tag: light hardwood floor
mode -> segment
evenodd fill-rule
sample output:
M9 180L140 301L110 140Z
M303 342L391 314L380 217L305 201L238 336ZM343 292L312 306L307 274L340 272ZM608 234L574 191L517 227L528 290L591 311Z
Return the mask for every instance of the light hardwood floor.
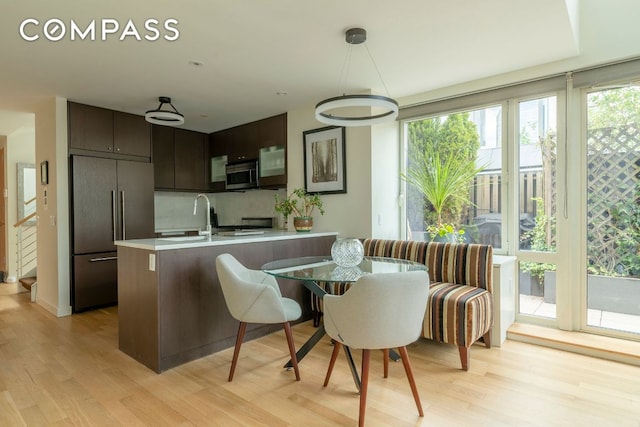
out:
M248 426L353 426L357 424L358 398L343 356L338 359L329 387L323 389L322 384L332 348L328 339L323 340L300 364L302 380L295 382L293 373L280 368L288 358L284 333L280 332L243 345L234 381L227 383L232 350L226 350L157 375L118 350L117 307L56 319L29 300L29 293L0 297L0 425L51 425ZM487 349L479 345L473 347L470 371L460 371L456 347L421 340L408 348L425 413L425 418L419 418L401 363L391 363L389 379L383 379L381 357L374 355L372 361L367 413L367 426L640 426L640 368L509 340L500 348ZM296 346L300 346L314 330L309 323L293 327Z

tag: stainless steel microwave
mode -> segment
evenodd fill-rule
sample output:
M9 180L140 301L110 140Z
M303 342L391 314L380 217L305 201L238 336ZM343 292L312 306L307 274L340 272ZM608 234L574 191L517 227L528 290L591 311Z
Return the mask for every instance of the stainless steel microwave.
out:
M227 164L226 167L226 183L225 188L229 190L248 189L258 187L258 161L254 159L255 160L245 160Z

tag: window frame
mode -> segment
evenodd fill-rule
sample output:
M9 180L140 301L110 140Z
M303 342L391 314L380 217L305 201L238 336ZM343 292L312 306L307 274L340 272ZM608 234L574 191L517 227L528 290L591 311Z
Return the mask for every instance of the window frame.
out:
M506 219L503 223L503 234L502 248L493 252L499 254L515 255L519 262L525 260L556 263L557 269L556 319L537 318L518 314L515 320L573 331L579 331L640 341L640 335L621 331L607 330L587 325L586 229L587 225L586 168L586 94L590 88L607 85L640 81L640 58L633 58L616 63L600 65L523 82L485 89L469 93L463 93L402 107L399 113L400 130L401 170L406 173L407 122L481 108L488 105L506 104L507 108L502 108L503 188L504 193L502 212L507 212ZM519 173L519 155L517 110L519 101L544 97L550 95L557 95L557 134L556 219L556 252L549 253L520 250L517 240L519 222L514 220L518 215L518 184L514 184ZM406 236L406 196L400 208L402 234ZM401 195L405 195L406 183L402 182Z

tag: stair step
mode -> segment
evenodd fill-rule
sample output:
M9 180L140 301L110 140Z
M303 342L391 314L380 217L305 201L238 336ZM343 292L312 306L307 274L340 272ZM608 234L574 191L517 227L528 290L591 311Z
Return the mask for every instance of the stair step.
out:
M35 277L23 277L25 278L20 278L19 281L20 283L25 289L30 290L33 285L37 280L37 278Z

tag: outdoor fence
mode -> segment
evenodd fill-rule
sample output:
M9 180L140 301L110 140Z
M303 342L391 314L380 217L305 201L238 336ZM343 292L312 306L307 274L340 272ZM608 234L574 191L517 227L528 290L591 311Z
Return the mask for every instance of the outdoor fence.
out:
M490 213L501 213L502 199L502 173L484 173L476 176L471 191L470 198L472 205L469 209L469 213L467 221L471 221L479 215ZM519 211L524 214L529 214L534 218L536 214L537 204L535 198L543 196L543 171L540 169L521 172L519 183L520 188L519 193Z

